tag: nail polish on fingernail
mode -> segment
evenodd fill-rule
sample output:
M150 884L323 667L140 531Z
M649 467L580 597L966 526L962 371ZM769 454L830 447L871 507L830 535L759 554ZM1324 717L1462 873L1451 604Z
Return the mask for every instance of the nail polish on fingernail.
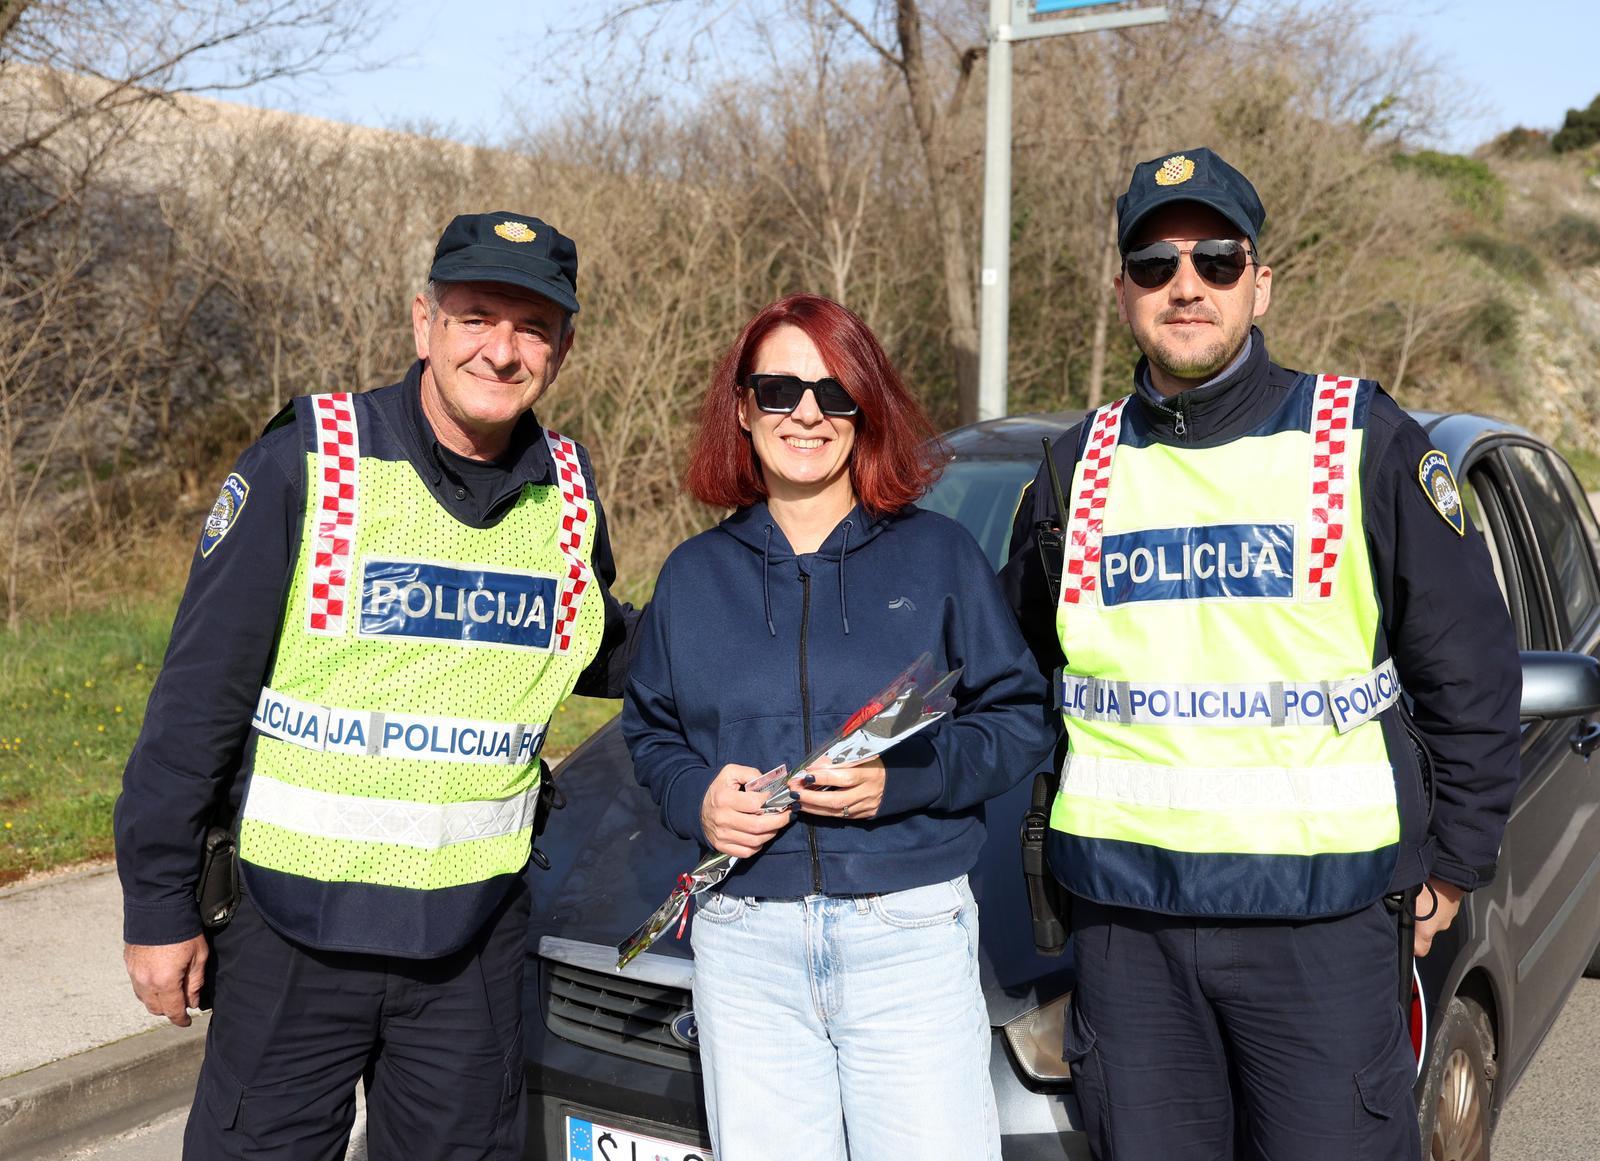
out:
M807 774L802 779L802 784L808 787L815 785L816 779L814 775Z

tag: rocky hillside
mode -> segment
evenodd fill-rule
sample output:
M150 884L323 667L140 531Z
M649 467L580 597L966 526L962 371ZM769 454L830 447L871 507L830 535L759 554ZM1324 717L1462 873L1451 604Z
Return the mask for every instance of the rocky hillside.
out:
M1485 409L1495 409L1501 396L1508 405L1502 411L1558 445L1568 455L1591 489L1600 489L1600 151L1583 155L1482 158L1504 195L1498 220L1463 234L1458 241L1480 259L1486 277L1497 279L1515 311L1517 357L1506 367L1508 382L1502 387L1484 384Z

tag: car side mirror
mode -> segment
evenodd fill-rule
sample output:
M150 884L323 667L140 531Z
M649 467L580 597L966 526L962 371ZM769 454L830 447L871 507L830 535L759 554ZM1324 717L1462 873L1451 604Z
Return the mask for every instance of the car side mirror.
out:
M1586 654L1550 651L1523 651L1520 655L1523 675L1520 716L1522 720L1550 720L1589 714L1600 710L1600 660Z

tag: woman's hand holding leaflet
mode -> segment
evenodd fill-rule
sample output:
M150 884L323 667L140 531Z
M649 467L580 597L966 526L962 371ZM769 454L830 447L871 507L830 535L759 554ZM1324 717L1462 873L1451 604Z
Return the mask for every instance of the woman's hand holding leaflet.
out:
M875 817L882 804L886 779L886 769L881 755L853 763L825 764L813 767L790 779L790 786L797 793L799 809L804 812L825 817L860 820Z
M767 792L744 790L745 783L760 777L761 771L746 765L728 764L723 767L707 791L702 803L701 824L712 849L740 858L750 857L764 847L792 818L788 810L769 813L762 811Z

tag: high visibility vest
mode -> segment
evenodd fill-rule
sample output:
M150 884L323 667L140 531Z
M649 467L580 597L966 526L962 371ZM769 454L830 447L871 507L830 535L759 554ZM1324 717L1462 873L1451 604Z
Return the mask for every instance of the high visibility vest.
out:
M297 417L307 441L306 513L273 665L254 714L254 750L241 813L239 848L246 889L270 924L291 938L321 948L433 958L463 945L483 925L529 857L539 778L539 752L550 717L598 651L605 617L590 569L595 511L574 441L546 431L557 482L528 486L493 528L469 528L438 504L408 459L372 456L362 442L378 421L365 395L333 394L297 401Z
M1378 714L1396 703L1400 692L1392 661L1379 657L1380 613L1363 526L1360 466L1367 411L1375 384L1350 378L1302 376L1277 412L1253 431L1219 447L1159 444L1125 398L1093 414L1072 482L1056 626L1066 662L1058 689L1069 745L1049 825L1051 869L1071 891L1103 902L1180 915L1226 917L1303 917L1349 913L1382 896L1400 848L1400 820L1392 767Z

